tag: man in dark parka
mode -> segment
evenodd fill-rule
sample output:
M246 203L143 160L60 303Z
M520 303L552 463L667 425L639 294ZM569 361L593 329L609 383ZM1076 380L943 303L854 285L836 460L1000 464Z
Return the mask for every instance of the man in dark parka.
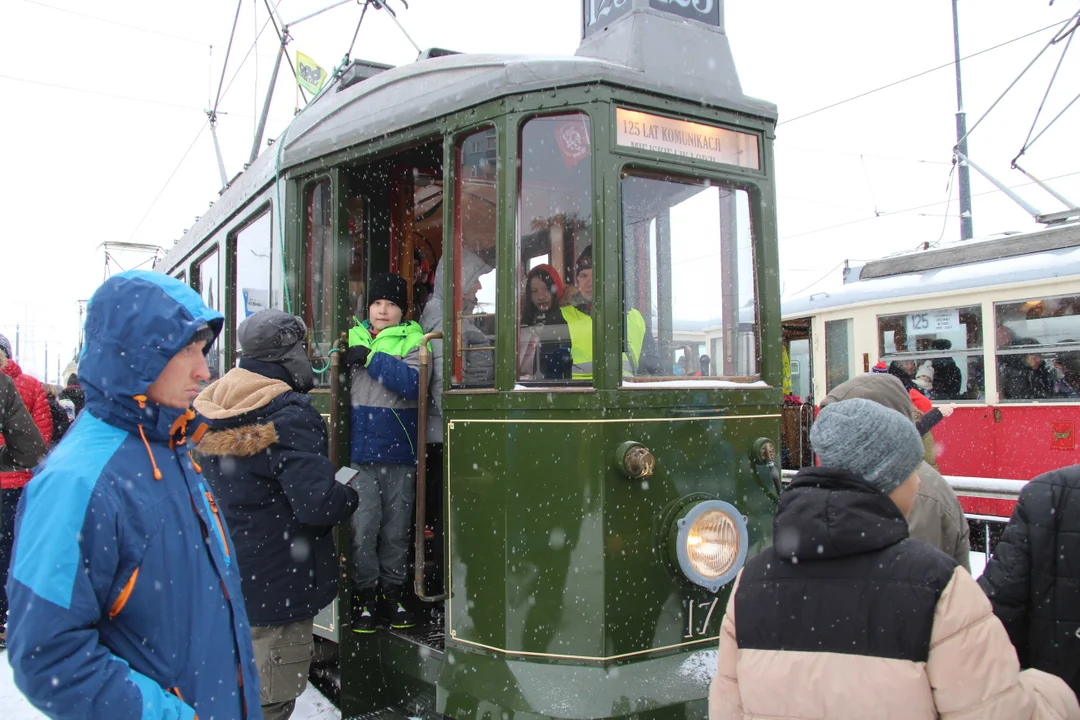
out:
M1008 526L978 582L989 598L995 613L1005 627L1016 650L1022 667L1036 668L1062 677L1080 698L1080 464L1039 475L1024 486Z
M349 518L358 506L357 492L335 480L335 468L327 456L327 429L306 393L314 386L314 375L302 343L307 331L301 319L277 309L266 309L246 318L237 329L242 355L239 366L206 388L194 402L196 410L210 421L210 429L198 442L204 472L221 504L236 550L260 680L262 712L266 720L285 720L292 714L296 698L305 690L313 649L313 618L337 593L338 567L331 528Z

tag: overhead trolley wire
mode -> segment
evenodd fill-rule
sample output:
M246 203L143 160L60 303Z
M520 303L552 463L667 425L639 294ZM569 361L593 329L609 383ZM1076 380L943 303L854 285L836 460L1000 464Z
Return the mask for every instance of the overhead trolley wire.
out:
M36 0L22 0L23 2L43 7L60 12L66 13L103 23L110 24L141 32L152 34L184 42L201 45L208 45L206 41L176 35L100 17L52 5Z
M195 137L173 170L145 213L144 214L129 237L128 242L131 242L171 182L177 172L209 124L208 118L201 126Z
M238 0L236 11L228 45L222 68L222 72L216 98L210 115L212 122L216 112L220 101L225 75L238 21L239 13L243 0Z
M884 217L896 215L933 207L946 203L948 201L939 201L897 210L884 212L880 215L861 218L816 229L785 236L777 240L781 242L792 239L852 225ZM1049 178L1045 181L1055 180L1080 175L1080 171L1074 171ZM1002 191L997 188L974 194L970 197L980 197ZM1010 190L1037 184L1033 181L1010 186Z
M163 101L124 95L64 85L3 74L0 74L0 79L8 80L68 91L97 95L110 98L159 105L173 108L203 112L202 108Z
M873 89L848 98L777 123L778 126L794 122L854 101L946 68L954 67L955 61L949 62ZM967 60L1019 41L1061 25L1060 21L1049 25L963 57L961 60Z
M1020 151L1013 160L1013 164L1028 150L1033 143L1032 136L1034 132L1039 118L1047 100L1051 90L1073 40L1076 36L1076 32L1070 32L1068 41L1065 46L1062 52L1034 118L1028 134ZM1036 140L1058 119L1056 118L1034 138Z
M1031 61L1009 85L974 124L966 132L957 142L957 147L978 127L1027 72L1050 47L1057 43L1067 35L1071 36L1080 24L1080 10L1063 23L1054 23L1060 26L1060 30L1036 55Z
M272 15L266 21L256 36L254 41L230 79L229 83L225 86L224 90L219 90L219 97L223 98L226 95L240 73L247 61L252 56L252 52L256 49L258 41L269 25L273 20Z

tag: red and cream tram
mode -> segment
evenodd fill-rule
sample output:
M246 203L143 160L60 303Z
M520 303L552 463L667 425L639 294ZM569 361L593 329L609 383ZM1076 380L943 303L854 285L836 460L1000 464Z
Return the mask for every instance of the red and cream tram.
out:
M839 290L806 295L783 302L783 340L791 384L784 425L784 466L794 469L813 461L807 438L814 403L837 385L883 361L892 373L912 380L935 405L956 404L956 411L933 428L937 463L942 474L956 478L990 478L1028 480L1040 473L1080 462L1077 432L1080 427L1080 222L1041 230L890 257L845 270L845 283Z

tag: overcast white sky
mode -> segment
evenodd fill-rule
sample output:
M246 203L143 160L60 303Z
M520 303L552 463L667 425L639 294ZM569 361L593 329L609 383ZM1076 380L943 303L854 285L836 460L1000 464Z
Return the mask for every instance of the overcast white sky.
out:
M87 298L104 276L103 241L150 243L169 247L216 196L221 185L205 113L217 89L236 5L232 0L190 0L170 3L129 0L3 0L4 42L0 44L0 135L3 149L0 188L0 331L15 342L15 325L21 325L23 369L42 378L47 346L50 380L55 382L57 354L68 361L77 342L78 300ZM955 79L951 67L801 120L803 114L952 60L951 2L945 0L886 3L849 0L726 0L727 28L745 91L778 104L781 118L776 146L782 281L789 295L825 276L815 290L839 283L839 272L827 272L846 258L865 260L958 235L955 182L949 218L943 217L955 129ZM398 16L418 44L475 52L573 53L579 41L580 0L416 0ZM278 46L270 26L247 55L267 16L263 0L243 0L219 110L219 134L230 177L245 161ZM1011 186L1027 180L1008 165L1024 141L1061 49L1049 51L970 138L971 157ZM965 56L1063 20L1077 10L1077 1L961 0L961 49ZM1051 30L963 62L965 104L973 124L1049 39ZM1025 168L1044 179L1069 175L1053 182L1056 189L1080 203L1080 147L1075 138L1080 102L1028 152ZM290 49L308 54L329 70L340 61L352 37L361 6L351 3L293 27ZM1025 212L972 172L975 236L1036 227ZM383 12L369 12L352 56L400 65L412 61L415 51ZM1065 60L1042 117L1051 118L1080 91L1080 51L1074 50ZM295 98L290 74L282 72L266 135L279 135L292 115ZM333 0L280 0L279 11L286 23L331 4ZM1029 186L1019 190L1045 212L1061 207ZM127 270L148 257L124 252L115 258Z

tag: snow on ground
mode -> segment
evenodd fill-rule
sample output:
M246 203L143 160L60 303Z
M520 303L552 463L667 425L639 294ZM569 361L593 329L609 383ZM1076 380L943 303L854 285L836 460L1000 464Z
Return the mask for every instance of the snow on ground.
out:
M5 720L43 720L45 716L32 707L15 685L6 652L0 651L0 716ZM341 714L325 697L309 684L304 694L298 699L296 707L292 715L292 720L340 720Z

